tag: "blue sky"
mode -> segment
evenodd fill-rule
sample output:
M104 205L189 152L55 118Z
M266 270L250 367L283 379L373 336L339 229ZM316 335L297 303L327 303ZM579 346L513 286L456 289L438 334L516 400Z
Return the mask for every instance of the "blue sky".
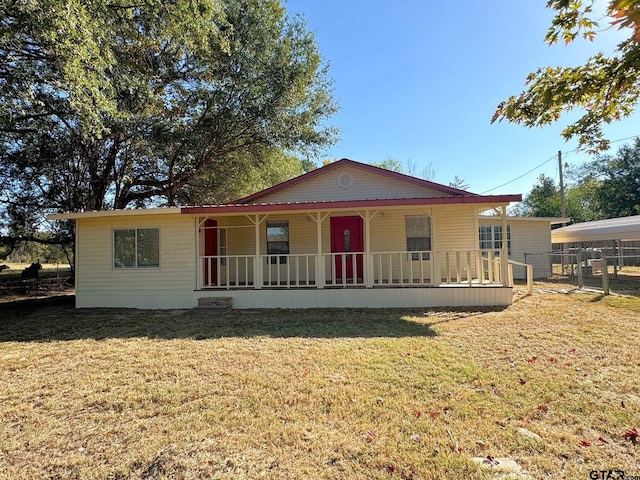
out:
M457 174L470 185L469 190L478 193L527 193L542 173L557 179L557 161L553 160L520 179L498 188L556 155L557 151L570 152L576 148L576 142L565 142L559 135L567 120L537 130L506 123L490 125L490 119L499 102L522 91L527 74L539 67L579 65L599 50L609 54L623 37L623 32L610 30L600 34L594 43L579 40L570 45L549 46L543 41L553 13L545 8L546 0L469 0L461 3L427 0L287 0L289 13L303 15L330 67L330 75L334 82L334 93L341 109L329 122L341 130L341 140L326 153L326 158L346 158L369 163L391 157L414 165L418 176L429 166L435 171L432 181L448 184ZM640 134L639 115L606 127L608 139L615 140ZM584 153L566 153L565 162L579 163L592 159ZM608 26L607 19L602 19L601 28ZM627 142L613 144L614 150Z

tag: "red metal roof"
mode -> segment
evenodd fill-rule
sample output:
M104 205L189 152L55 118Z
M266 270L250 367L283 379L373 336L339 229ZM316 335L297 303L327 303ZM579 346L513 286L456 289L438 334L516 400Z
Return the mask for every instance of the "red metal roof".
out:
M499 204L522 201L522 195L516 194L486 196L469 194L465 196L444 197L405 198L399 199L380 199L337 201L307 202L279 203L228 204L224 205L198 206L183 207L180 213L187 214L220 213L253 213L301 210L319 210L353 208L374 208L394 206L471 204Z
M238 204L253 203L257 200L271 194L290 187L320 175L328 173L331 171L346 165L356 168L382 175L452 195L461 196L477 195L470 192L458 189L407 175L371 165L358 162L344 158L337 161L268 188L237 200L233 203Z

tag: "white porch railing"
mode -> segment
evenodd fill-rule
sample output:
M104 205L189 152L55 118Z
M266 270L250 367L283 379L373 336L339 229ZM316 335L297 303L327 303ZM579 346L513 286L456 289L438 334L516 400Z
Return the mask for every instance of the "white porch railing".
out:
M372 253L373 269L373 285L397 285L401 286L412 285L416 286L421 285L429 285L434 277L433 272L433 263L431 259L432 252L428 251L398 251L396 252L380 252Z
M361 252L351 252L347 253L323 253L325 286L340 286L344 287L349 286L365 286L365 273L366 267L365 254Z
M245 288L254 286L254 279L255 255L234 255L232 256L212 256L200 257L198 277L202 280L202 288Z
M508 286L513 287L514 283L513 278L513 266L515 265L525 267L526 271L526 275L527 293L530 295L533 289L533 267L532 265L519 262L511 260L509 260L508 265L508 274L509 272Z
M272 287L291 288L292 286L297 287L316 287L316 280L315 276L317 255L313 254L295 254L293 255L260 255L260 261L262 268L262 285Z
M438 252L442 263L441 277L444 284L468 284L469 286L480 285L501 284L501 272L499 256L499 250L483 249L477 250L451 251Z
M248 255L202 256L198 264L198 288L213 289L260 288L297 288L413 286L465 285L470 287L486 285L502 285L500 258L497 250L465 250L461 251L405 251L365 253L361 252L341 253L323 253L320 257L316 254L270 255ZM511 273L505 283L508 287L513 285ZM514 264L528 266L509 261L510 273Z

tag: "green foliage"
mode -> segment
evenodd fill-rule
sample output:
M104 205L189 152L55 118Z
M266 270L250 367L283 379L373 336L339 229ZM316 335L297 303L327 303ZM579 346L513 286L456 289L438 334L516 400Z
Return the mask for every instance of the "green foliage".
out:
M371 166L372 165L392 171L399 173L404 173L408 170L403 163L399 159L388 157L378 162L371 162Z
M49 245L36 242L21 242L5 260L12 263L33 263L37 262L44 263L66 263L69 261L63 248L59 245Z
M529 74L526 81L527 89L517 96L513 96L499 104L492 118L492 122L505 120L531 127L543 126L556 121L565 113L577 109L582 110L582 116L563 130L562 134L565 139L577 138L580 147L593 152L608 150L609 144L602 131L602 124L619 120L633 113L640 97L640 70L639 66L640 50L639 36L640 0L609 0L607 12L613 25L632 28L630 37L619 45L615 56L608 57L598 52L583 65L575 67L546 67ZM567 44L579 37L593 41L597 33L598 23L590 18L593 1L571 0L548 0L547 7L557 11L545 38L551 45L561 39Z
M599 156L593 161L577 167L569 166L567 170L567 184L565 191L567 216L574 222L579 222L627 216L640 214L640 139L636 139L634 143L620 148L615 156ZM516 215L527 216L558 217L561 213L559 188L551 178L541 174L537 183L515 211Z
M465 190L466 192L470 186L464 179L457 175L455 175L453 181L449 182L449 186L456 188L460 190Z
M288 18L280 0L177 0L173 2L158 0L95 2L53 0L21 2L4 0L0 7L0 127L0 204L3 219L0 229L15 238L43 229L45 213L184 204L193 200L230 201L241 192L252 191L302 171L296 155L313 156L335 140L335 131L324 123L335 111L330 80L314 39L301 18ZM60 235L69 237L72 232L62 224Z
M602 157L591 164L600 182L595 192L599 203L602 218L611 218L635 215L640 215L640 139L636 139L633 145L623 146L614 157Z

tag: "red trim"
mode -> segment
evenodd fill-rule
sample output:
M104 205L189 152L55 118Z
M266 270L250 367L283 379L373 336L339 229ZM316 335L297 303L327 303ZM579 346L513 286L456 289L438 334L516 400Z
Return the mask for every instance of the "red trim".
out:
M316 202L244 204L182 207L181 214L230 213L243 212L241 213L310 210L322 210L348 208L370 208L396 206L448 205L461 204L500 204L512 202L518 202L522 200L522 195L518 194L487 196L476 195L461 197L439 197L392 199L364 200L338 201Z
M268 188L237 200L233 203L239 204L252 203L258 199L290 187L297 184L346 165L389 177L449 194L469 196L476 194L462 190L407 175L371 165L358 162L344 158L337 161Z

